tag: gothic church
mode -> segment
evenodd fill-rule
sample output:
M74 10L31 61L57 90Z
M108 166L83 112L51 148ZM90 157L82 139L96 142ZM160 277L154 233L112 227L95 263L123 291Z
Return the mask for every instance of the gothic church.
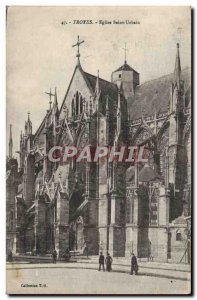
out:
M80 61L79 47L80 43L78 39L77 64L62 103L60 105L56 91L49 93L50 104L44 118L34 133L29 114L20 138L19 162L13 156L12 126L10 129L9 156L7 160L7 249L17 254L30 253L45 255L55 248L60 257L67 248L82 254L88 249L89 255L98 255L99 251L108 252L115 257L129 257L132 251L140 258L152 257L157 261L182 263L190 261L190 230L191 196L191 69L187 68L182 70L178 43L175 55L175 64L171 74L140 84L140 74L129 65L125 59L125 63L111 74L111 81L104 80L84 71ZM52 162L48 159L48 153L53 146L72 145L82 150L85 145L103 145L111 147L144 145L148 162L144 164L136 161L132 163L120 162L116 160L109 162L107 158L96 162L77 162L75 158L66 162L59 160Z

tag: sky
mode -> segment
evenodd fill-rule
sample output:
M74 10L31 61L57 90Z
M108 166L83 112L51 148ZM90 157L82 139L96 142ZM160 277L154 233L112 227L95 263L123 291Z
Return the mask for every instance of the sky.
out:
M13 144L14 156L18 157L15 151L19 150L20 132L24 130L24 124L27 119L27 113L30 112L30 118L33 124L33 134L37 130L49 106L49 97L44 93L57 87L57 92L59 107L62 102L77 62L76 57L76 49L71 46L77 42L77 34L84 42L80 47L80 59L83 70L94 75L99 71L100 77L110 81L111 73L124 63L124 46L127 42L127 63L140 73L140 83L171 73L174 69L176 50L176 43L180 42L180 52L182 68L190 66L191 55L190 7L73 7L39 6L35 7L21 6L13 6L8 8L6 31L6 88L7 146L9 138L9 124L13 124ZM109 24L103 25L99 24L99 20L111 22L116 21L137 21L141 24ZM92 20L94 24L73 24L73 20ZM69 24L61 25L63 20Z

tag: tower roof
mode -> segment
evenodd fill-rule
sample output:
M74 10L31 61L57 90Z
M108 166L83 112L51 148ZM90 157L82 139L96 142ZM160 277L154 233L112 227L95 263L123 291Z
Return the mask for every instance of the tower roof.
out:
M99 70L98 70L96 82L95 90L95 94L98 95L100 91L99 77Z
M175 64L174 75L174 83L178 83L180 81L181 73L181 67L180 58L179 47L179 43L177 43L177 51Z
M12 124L10 124L10 129L9 144L9 157L11 160L12 156L13 146L12 131Z
M32 124L31 120L30 119L30 112L28 112L28 118L26 124L31 126Z
M113 72L124 71L133 71L139 74L139 73L132 68L125 62L123 65Z

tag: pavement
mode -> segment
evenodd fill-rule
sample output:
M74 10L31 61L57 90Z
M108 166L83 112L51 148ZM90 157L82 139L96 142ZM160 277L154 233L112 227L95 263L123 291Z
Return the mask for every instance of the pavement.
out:
M108 294L155 294L166 294L170 295L175 294L190 294L191 283L186 276L185 279L179 279L163 277L160 277L149 272L145 275L140 265L139 275L135 275L131 276L129 273L129 266L123 266L114 262L112 272L108 272L98 271L98 265L93 262L86 262L81 262L59 263L55 264L47 263L43 264L15 263L8 263L6 275L7 277L7 285L6 290L8 294L95 294L99 295ZM181 273L173 270L168 270L171 275L171 271ZM185 275L189 272L182 270Z
M98 256L85 257L85 256L72 257L71 261L67 263L62 261L57 262L57 264L51 264L51 257L43 257L21 256L16 257L19 261L16 263L7 263L7 268L21 268L23 264L23 269L34 268L45 268L46 264L52 268L59 268L86 269L92 270L94 269L98 269ZM176 264L156 262L139 261L138 259L139 271L139 275L158 277L172 279L182 280L186 281L191 280L191 269L190 265L184 264ZM113 258L113 272L121 273L125 273L130 274L130 259L122 257L123 258Z

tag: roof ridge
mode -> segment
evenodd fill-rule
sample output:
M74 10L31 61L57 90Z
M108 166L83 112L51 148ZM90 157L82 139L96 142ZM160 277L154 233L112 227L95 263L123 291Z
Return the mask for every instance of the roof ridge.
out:
M141 87L141 86L154 81L159 80L165 77L170 76L174 74L174 72L172 72L167 74L166 74L156 78L146 81L143 83L137 86L137 87ZM188 69L191 69L191 67L187 66L188 67L184 67L181 72L183 72Z
M99 77L99 80L101 80L113 85L116 87L116 84L112 82L105 79ZM90 75L96 78L98 77L90 73L84 71L84 72L86 75Z
M42 128L42 127L44 123L44 122L49 114L52 110L48 112L46 112L46 113L40 124L35 133L36 134L33 134L34 139L39 133Z
M130 68L128 69L135 72L139 74L139 72L138 72L132 67L127 63L124 63L124 64L119 67L119 68L114 71L113 72L113 73L119 71L124 70L125 66L126 67Z

